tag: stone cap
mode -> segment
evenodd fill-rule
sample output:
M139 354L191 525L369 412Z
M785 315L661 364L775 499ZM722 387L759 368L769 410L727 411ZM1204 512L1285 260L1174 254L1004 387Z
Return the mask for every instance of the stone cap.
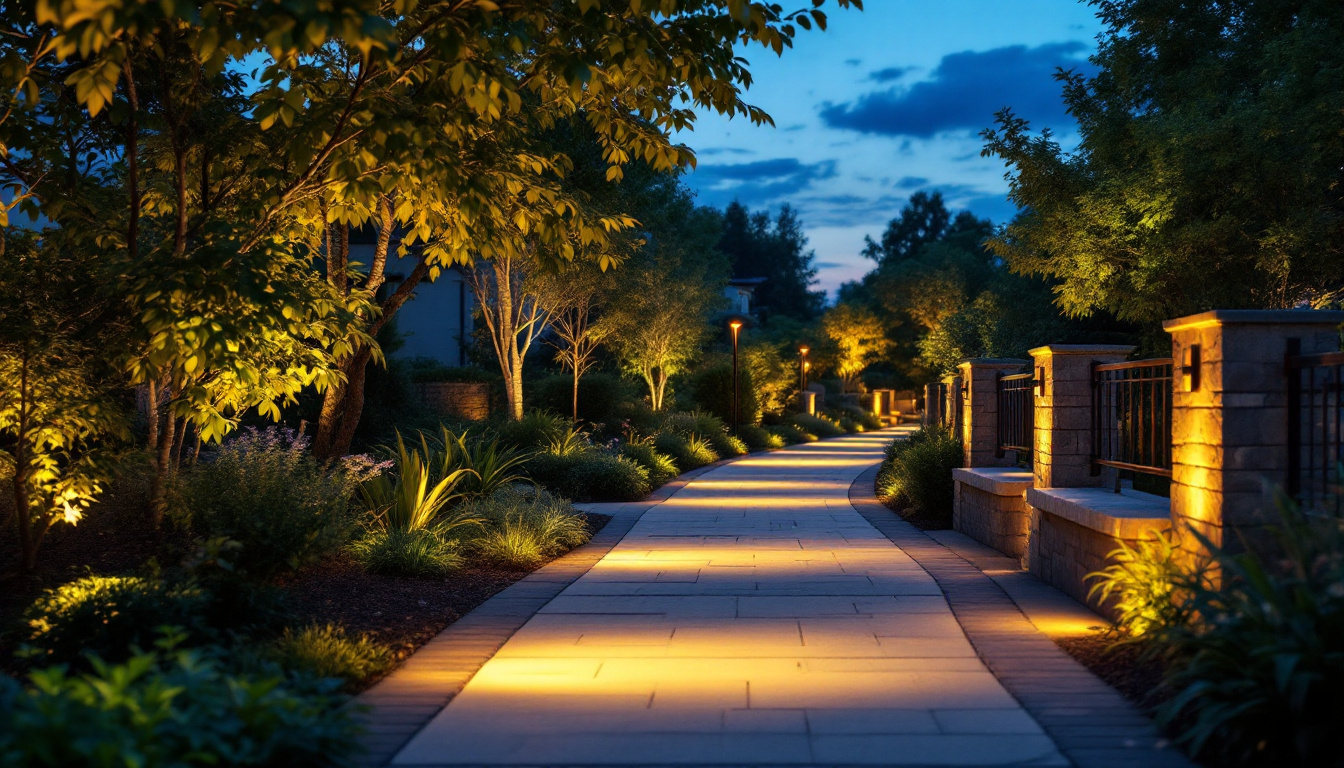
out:
M1020 497L1032 486L1034 476L1032 472L1013 468L982 468L954 468L952 472L954 480L997 496Z
M1162 326L1167 332L1233 324L1264 325L1311 325L1332 326L1344 323L1344 311L1332 310L1292 309L1288 310L1214 310L1165 321Z
M994 367L1017 366L1024 366L1030 364L1031 360L1011 358L997 358L981 357L964 359L959 362L959 366L968 365L974 367Z
M1128 355L1137 348L1133 345L1059 344L1053 344L1032 349L1028 351L1034 358L1054 355L1058 356L1069 355Z
M1032 488L1026 490L1026 498L1029 505L1042 512L1053 515L1090 529L1119 539L1134 540L1142 538L1152 531L1165 532L1171 528L1170 499L1127 489L1119 493L1100 488L1058 488L1040 489Z

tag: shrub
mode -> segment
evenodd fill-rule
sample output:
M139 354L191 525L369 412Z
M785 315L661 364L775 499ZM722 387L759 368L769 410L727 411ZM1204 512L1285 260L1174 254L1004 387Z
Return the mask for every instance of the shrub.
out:
M817 435L810 433L799 427L793 424L786 423L769 427L770 433L778 437L784 444L795 444L813 442L818 440Z
M284 668L320 678L342 679L347 691L353 691L360 683L385 672L393 662L391 652L365 635L350 637L342 627L329 624L324 626L310 625L296 632L288 628L274 643L268 655Z
M653 445L656 450L672 457L677 466L684 472L710 464L718 460L718 456L706 440L695 436L688 438L672 432L662 432L655 436Z
M530 411L519 420L506 420L495 423L492 428L500 443L508 447L526 451L544 448L551 440L563 434L571 426L568 420L548 412L540 411Z
M739 428L739 437L746 448L753 452L779 448L784 446L785 442L781 437L762 427L746 425Z
M482 559L502 566L522 569L534 567L544 561L587 541L589 537L585 518L574 511L570 503L541 490L529 494L513 489L503 489L490 497L471 503L472 512L485 520L485 531L473 544L473 549Z
M240 571L255 578L266 579L281 571L295 569L345 545L356 526L350 508L350 499L360 482L377 475L383 468L357 456L329 465L322 465L306 450L308 439L291 431L272 427L262 431L251 429L225 443L180 477L175 492L176 512L196 535L208 539L224 537L242 544L234 563Z
M1110 565L1101 571L1088 574L1086 579L1094 582L1088 597L1095 597L1102 606L1110 600L1117 614L1116 625L1130 637L1140 637L1151 630L1184 624L1189 618L1189 603L1175 585L1182 579L1182 553L1174 536L1155 531L1148 538L1139 540L1133 548L1123 541L1119 541L1120 547L1108 554Z
M117 661L130 657L132 646L149 650L157 638L161 627L172 626L185 630L196 643L207 642L213 634L205 619L211 597L194 584L169 585L158 579L117 576L88 576L45 592L24 613L25 641L37 652L33 664L82 663L86 653Z
M462 481L476 473L472 470L453 467L444 450L436 451L422 433L419 448L408 448L399 432L392 453L393 470L367 480L360 485L360 500L372 517L375 527L385 531L409 532L434 528L443 533L450 528L468 524L473 521L452 515L446 517L441 514L464 495L456 490Z
M647 470L634 461L623 456L594 451L580 456L566 474L561 494L578 501L636 501L645 497L651 490L650 476Z
M691 376L690 387L693 398L700 408L724 422L730 422L732 418L733 389L731 363L725 362L703 368ZM744 365L739 367L739 424L754 424L760 420L761 408L750 372Z
M806 433L822 438L836 437L846 433L836 422L822 416L799 413L791 416L788 421Z
M372 529L351 545L351 552L359 563L370 573L417 578L432 578L444 576L460 567L463 559L459 552L458 542L433 529L391 530Z
M456 435L444 426L437 447L442 450L439 474L445 476L457 469L468 470L462 481L461 487L465 495L473 498L488 496L501 488L525 479L521 472L529 454L502 444L498 438L488 441L481 437L469 439L467 431Z
M1177 587L1189 596L1189 610L1196 620L1153 629L1154 640L1171 661L1164 684L1173 697L1157 710L1165 724L1179 724L1180 738L1196 756L1229 765L1340 765L1339 726L1344 717L1344 611L1344 520L1337 511L1318 511L1308 515L1280 493L1278 503L1281 521L1274 530L1275 543L1236 555L1216 549L1196 531L1190 532L1213 556L1224 580L1221 590L1209 582L1206 569L1195 567L1186 570Z
M898 497L906 502L916 511L950 526L954 490L951 470L962 465L962 450L960 442L945 430L924 428L915 432L913 438L904 444L889 447L889 456L878 492L885 497Z
M648 471L632 460L600 451L590 447L582 451L573 451L564 454L552 453L539 454L529 461L528 470L533 481L555 493L580 501L631 501L643 498L651 489Z
M647 471L651 487L660 487L679 474L678 468L672 457L658 451L651 443L642 441L625 442L620 446L621 455L637 463Z
M24 690L0 676L0 712L0 764L8 766L85 766L89 768L174 768L211 765L232 768L329 768L355 764L358 757L357 730L351 710L341 707L330 686L313 686L313 690L297 691L279 678L226 673L216 662L198 652L167 650L136 655L118 666L97 660L91 675L73 675L60 665L32 673Z
M592 372L584 375L580 380L578 398L578 415L580 420L591 423L606 423L618 420L620 405L636 397L628 380L620 376L601 372ZM570 414L573 406L573 380L571 375L557 375L544 378L532 385L530 399L536 407L559 414Z
M726 426L724 420L714 415L700 411L691 412L676 412L668 414L663 418L659 431L670 432L686 437L694 435L708 435L714 433L726 433Z

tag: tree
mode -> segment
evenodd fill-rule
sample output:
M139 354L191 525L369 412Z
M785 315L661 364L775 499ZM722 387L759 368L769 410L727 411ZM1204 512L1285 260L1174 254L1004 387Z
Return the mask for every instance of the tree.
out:
M641 378L649 389L651 408L662 410L670 377L686 370L699 353L710 315L725 303L722 291L728 272L727 260L714 248L722 231L722 219L716 210L694 206L692 197L674 173L653 176L644 192L630 203L645 232L645 244L613 273L604 315L596 327L627 371Z
M951 216L945 205L941 191L936 190L931 194L924 191L915 192L910 198L900 215L889 222L879 243L866 236L863 255L880 264L891 263L914 257L924 245L940 240L946 235L951 221Z
M1 55L9 95L0 158L23 209L73 233L71 242L131 266L131 279L117 283L144 322L125 357L132 379L150 391L150 441L163 482L189 423L204 439L217 439L250 407L274 417L306 385L326 391L317 442L326 454L342 452L362 409L362 376L377 353L373 335L420 281L451 264L506 255L565 260L600 252L621 220L587 215L581 202L559 189L570 163L532 140L558 121L582 113L597 136L609 181L634 157L667 171L694 159L668 135L693 123L695 107L769 120L740 97L750 74L735 48L752 42L782 53L798 28L826 22L817 8L787 14L767 4L711 0L654 8L635 3L461 2L377 6L344 0L317 6L227 6L204 13L189 5L42 0L34 7L7 5ZM417 263L384 303L372 304L390 253L382 243L373 265L352 266L336 246L349 228L370 223L385 232L389 221L404 233L397 255ZM258 87L244 81L239 64L260 59ZM306 279L319 251L326 263L326 281ZM172 292L159 291L151 274L165 272L176 279Z
M752 212L735 200L724 212L723 231L718 247L731 260L733 277L738 278L764 277L766 281L755 289L754 303L762 313L786 315L806 320L816 317L824 303L824 292L811 290L817 271L813 264L816 254L809 250L800 219L790 206L784 204L773 221L766 211Z
M114 445L128 435L128 420L117 402L118 388L107 383L113 371L98 358L99 347L122 327L114 308L99 300L87 265L65 254L40 247L32 235L6 233L7 251L0 259L0 294L7 298L0 306L0 427L0 475L6 482L19 548L19 572L33 574L44 535L56 523L77 524L88 505L97 499L109 475Z
M1058 282L1055 300L1072 317L1108 310L1122 319L1149 322L1212 308L1283 307L1324 302L1344 284L1344 135L1338 129L1344 105L1344 48L1339 45L1344 6L1332 0L1302 0L1191 4L1172 0L1095 1L1106 28L1092 61L1099 71L1093 76L1061 71L1064 98L1079 124L1078 149L1066 154L1048 129L1033 135L1028 124L1008 110L999 114L996 128L986 131L984 154L1002 158L1009 169L1010 197L1025 213L990 245L1018 273L1044 275Z
M847 390L851 389L858 377L867 367L886 353L890 346L883 326L877 315L867 308L851 304L841 303L828 310L821 319L820 329L830 348L833 369L842 379Z
M605 274L591 267L577 265L551 277L541 292L548 295L553 310L551 328L555 338L556 360L572 374L572 421L578 423L579 386L582 377L596 362L596 353L602 340L601 326L595 325L595 312L599 310L604 300Z

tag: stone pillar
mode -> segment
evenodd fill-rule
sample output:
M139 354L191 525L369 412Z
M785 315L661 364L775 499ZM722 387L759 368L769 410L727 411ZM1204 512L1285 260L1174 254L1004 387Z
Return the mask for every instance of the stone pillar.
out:
M941 408L943 404L940 394L939 384L935 382L925 385L923 424L926 427L934 427L938 425L940 420Z
M944 392L944 397L941 409L943 421L954 435L961 437L962 421L962 379L960 375L950 375L943 378Z
M1028 364L1027 360L996 358L976 358L958 364L965 393L961 430L964 467L996 467L1012 465L1012 456L997 456L998 434L998 410L997 381L1000 374L1008 375L1019 372Z
M1034 404L1033 470L1035 488L1062 488L1096 486L1101 484L1102 477L1091 472L1092 447L1091 422L1092 364L1121 363L1135 347L1127 345L1051 345L1031 350L1037 383Z
M815 415L817 410L816 405L816 393L810 390L805 390L798 393L798 407L800 412L809 415Z
M1339 350L1339 325L1344 322L1344 312L1301 310L1217 310L1168 321L1163 326L1171 335L1174 362L1171 511L1175 530L1197 529L1215 545L1237 547L1242 539L1237 532L1253 537L1278 516L1265 492L1266 483L1282 486L1286 482L1288 421L1285 357L1290 339L1298 340L1302 355Z

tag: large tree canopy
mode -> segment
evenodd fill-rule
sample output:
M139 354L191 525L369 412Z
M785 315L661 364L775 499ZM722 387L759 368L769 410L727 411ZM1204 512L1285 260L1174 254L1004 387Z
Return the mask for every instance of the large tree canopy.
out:
M730 259L734 278L765 278L765 282L755 289L754 302L760 312L766 315L783 315L805 320L813 318L820 312L824 302L825 292L811 290L818 270L814 267L815 253L809 249L798 214L789 206L784 204L773 220L767 211L752 212L735 200L725 211L719 249Z
M1034 136L1026 123L1008 110L1000 114L997 129L986 132L986 154L1002 157L1010 169L1011 197L1025 212L991 247L1018 272L1046 275L1057 280L1056 301L1071 316L1107 309L1123 319L1151 321L1216 307L1290 307L1300 303L1327 304L1344 283L1344 64L1344 5L1335 0L1247 0L1194 4L1177 0L1092 0L1107 27L1093 61L1100 69L1094 77L1061 72L1065 98L1080 127L1078 149L1066 153L1048 130Z

